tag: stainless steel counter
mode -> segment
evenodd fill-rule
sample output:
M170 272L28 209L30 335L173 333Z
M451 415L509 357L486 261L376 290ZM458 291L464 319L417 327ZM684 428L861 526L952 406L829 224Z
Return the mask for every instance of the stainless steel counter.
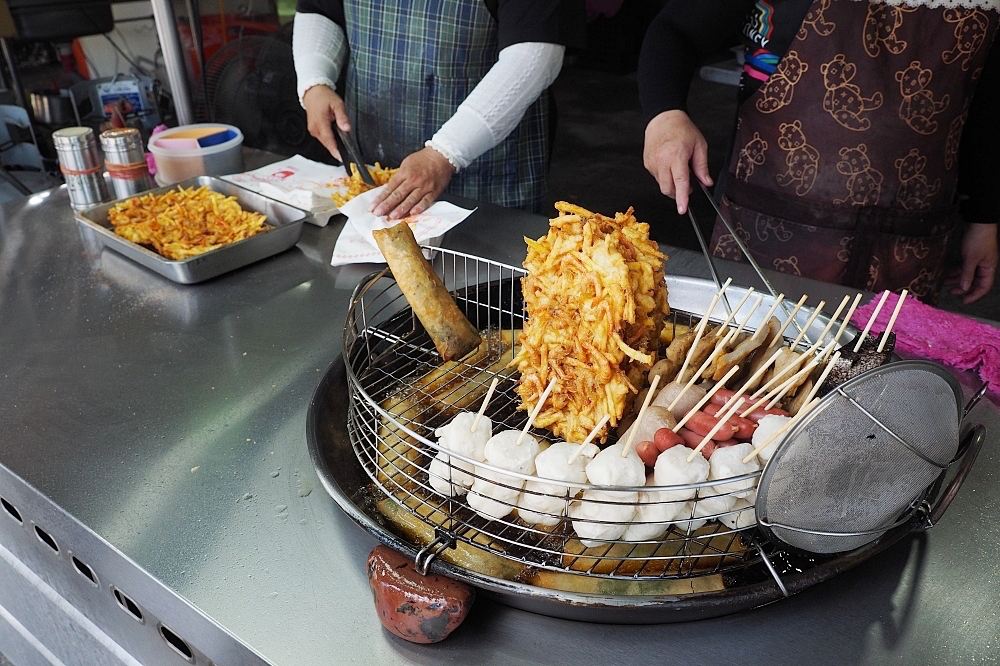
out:
M641 663L684 662L798 664L978 663L995 661L1000 637L1000 589L997 409L985 403L974 414L991 428L990 440L961 493L939 526L822 585L768 607L715 620L676 625L599 626L535 616L480 599L464 625L440 646L418 646L399 641L380 628L365 580L365 559L375 541L346 518L320 486L306 451L306 407L319 379L339 353L349 291L373 266L332 268L327 264L342 221L321 229L307 225L300 244L285 253L200 285L177 285L97 245L74 222L64 188L0 208L0 614L0 650L16 664L380 664ZM524 257L523 235L541 236L547 223L540 217L484 206L444 238L444 246L516 264ZM835 299L840 289L781 276L776 286L796 297L803 289ZM679 250L667 268L676 273L708 275L702 257ZM750 281L741 267L733 268L737 283Z

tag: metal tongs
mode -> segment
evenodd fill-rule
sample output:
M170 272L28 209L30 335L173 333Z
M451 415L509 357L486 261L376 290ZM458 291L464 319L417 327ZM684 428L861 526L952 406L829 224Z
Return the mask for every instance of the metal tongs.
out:
M776 299L778 295L761 268L737 233L734 227L722 211L705 185L698 181L702 191L712 206L716 214L733 238L739 249L746 258L771 295ZM708 246L689 205L688 214L700 246L708 264L712 278L718 288L721 289L721 284ZM731 307L727 297L724 293L722 301L727 311L727 314L731 314ZM781 307L788 316L790 312L788 303L782 302ZM802 331L798 322L793 319L791 323L801 334ZM802 337L809 344L809 338L807 334ZM695 176L694 180L698 180Z
M336 123L333 123L339 142L342 156L347 158L342 160L346 164L353 163L356 167L363 182L370 186L375 187L376 183L361 156L360 148L355 140L354 135L348 132L343 131Z

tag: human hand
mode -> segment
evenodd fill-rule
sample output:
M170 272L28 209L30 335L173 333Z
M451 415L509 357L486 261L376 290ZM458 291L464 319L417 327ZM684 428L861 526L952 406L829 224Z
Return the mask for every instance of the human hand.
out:
M657 181L663 194L676 199L677 210L680 215L686 213L691 191L690 172L692 168L700 183L710 187L713 183L709 173L708 164L707 141L685 112L680 110L670 110L656 116L646 125L643 152L644 165Z
M328 86L320 84L310 87L303 96L303 102L307 115L307 125L309 133L313 136L337 159L343 162L331 125L336 122L340 129L346 132L350 131L351 126L343 99Z
M963 238L962 245L963 263L961 269L954 272L945 283L950 289L951 294L964 296L962 300L964 304L969 304L979 299L991 290L993 285L998 264L997 224L970 224Z
M399 219L424 212L447 187L454 172L452 165L445 157L432 148L426 147L411 154L404 159L395 175L388 182L373 203L370 211L377 216L387 215L390 220Z

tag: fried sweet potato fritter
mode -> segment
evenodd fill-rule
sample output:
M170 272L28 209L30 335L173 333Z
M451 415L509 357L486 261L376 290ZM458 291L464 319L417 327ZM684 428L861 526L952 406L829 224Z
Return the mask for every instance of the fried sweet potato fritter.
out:
M663 268L664 256L649 238L649 225L637 221L630 210L610 218L564 202L557 202L558 217L551 219L549 233L536 241L525 238L529 250L523 265L530 274L521 280L528 318L519 339L520 349L513 362L521 373L517 391L522 400L521 409L531 410L552 377L559 382L534 422L568 441L581 442L606 413L615 427L639 387L628 376L642 377L655 361L660 332L669 310Z

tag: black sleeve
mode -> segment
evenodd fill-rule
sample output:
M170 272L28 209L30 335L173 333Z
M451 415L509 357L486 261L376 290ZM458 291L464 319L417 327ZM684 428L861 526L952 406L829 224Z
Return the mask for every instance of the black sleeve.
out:
M728 46L739 33L748 14L754 6L754 0L671 0L652 21L643 40L638 67L638 81L641 103L646 122L664 111L676 109L686 110L688 92L692 77L704 59Z
M514 44L528 42L542 42L560 44L570 48L584 48L586 44L586 29L584 0L499 0L496 13L498 28L498 40L500 50Z
M1000 218L1000 168L1000 132L995 125L1000 115L1000 46L994 43L981 74L962 135L959 154L959 175L958 188L963 197L961 211L964 221L972 223L997 223Z
M345 24L344 9L342 0L297 0L296 5L296 12L303 13L311 13L323 15L339 25L343 28Z

